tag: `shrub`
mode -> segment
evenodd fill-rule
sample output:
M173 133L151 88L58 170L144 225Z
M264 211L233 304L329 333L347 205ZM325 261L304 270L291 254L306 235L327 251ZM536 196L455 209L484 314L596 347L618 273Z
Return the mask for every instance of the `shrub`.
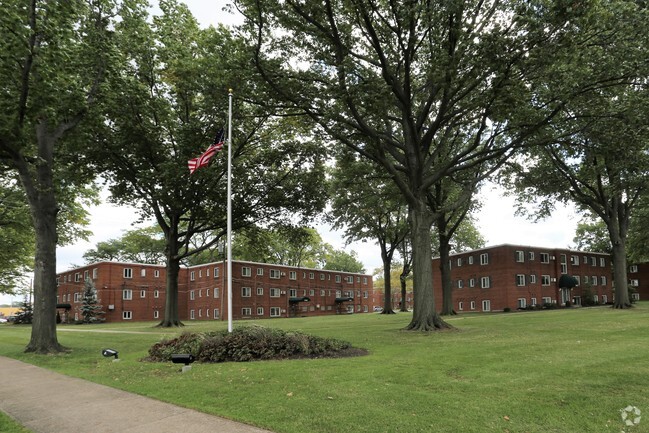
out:
M149 350L149 355L145 360L169 362L173 353L186 353L194 355L197 361L204 362L242 362L258 360L350 356L366 354L365 350L353 348L350 343L344 341L313 336L298 332L290 332L258 326L237 327L230 333L223 331L199 334L193 333L184 333L175 339L162 341L153 345Z
M502 311L506 313L511 312L511 308L510 307L506 307L503 309L504 310Z

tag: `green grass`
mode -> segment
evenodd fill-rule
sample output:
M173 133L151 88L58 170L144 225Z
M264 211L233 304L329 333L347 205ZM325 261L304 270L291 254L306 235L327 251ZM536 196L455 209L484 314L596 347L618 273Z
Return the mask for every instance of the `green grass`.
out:
M5 433L30 433L30 431L24 428L19 424L17 423L11 418L0 411L0 432Z
M649 432L649 418L633 428L624 429L619 410L629 405L637 406L649 417L649 303L640 303L636 308L623 311L607 308L577 309L501 314L466 314L449 320L458 331L424 334L401 331L411 320L406 312L391 316L373 314L259 321L255 323L346 340L371 351L369 356L355 358L215 364L195 364L190 372L181 374L177 365L139 362L153 343L183 331L154 329L152 323L113 324L60 327L59 342L73 349L71 355L41 356L23 353L31 330L18 326L1 326L0 350L2 354L63 373L270 429L279 433L328 432L513 432ZM226 323L191 322L184 329L194 331L221 329ZM121 361L116 363L101 357L100 350L105 347L117 348Z

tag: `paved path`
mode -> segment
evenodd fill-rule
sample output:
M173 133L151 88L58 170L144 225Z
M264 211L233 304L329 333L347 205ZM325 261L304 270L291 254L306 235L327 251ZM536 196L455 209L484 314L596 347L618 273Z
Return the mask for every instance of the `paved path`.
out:
M177 433L181 432L196 433L271 433L265 430L176 406L156 400L57 373L15 360L0 356L0 411L4 412L35 433Z

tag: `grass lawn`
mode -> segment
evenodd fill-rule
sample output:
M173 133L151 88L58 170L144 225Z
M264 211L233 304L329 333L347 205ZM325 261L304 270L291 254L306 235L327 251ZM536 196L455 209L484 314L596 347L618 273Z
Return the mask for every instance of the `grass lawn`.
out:
M465 432L572 432L649 432L649 418L630 428L624 426L619 410L633 404L649 416L649 303L639 303L635 309L620 311L605 307L501 314L467 314L449 319L458 331L428 334L401 331L411 320L407 312L389 316L366 314L316 318L263 320L254 323L343 339L370 351L369 356L355 358L214 364L195 364L190 372L181 374L179 365L139 362L153 343L183 331L155 329L152 323L60 326L59 341L73 352L58 356L39 356L22 353L29 339L29 327L0 325L0 354L53 370L284 433L351 432ZM199 331L225 328L226 322L190 322L183 330ZM107 346L119 350L120 363L101 357L100 351ZM252 323L235 322L234 326Z

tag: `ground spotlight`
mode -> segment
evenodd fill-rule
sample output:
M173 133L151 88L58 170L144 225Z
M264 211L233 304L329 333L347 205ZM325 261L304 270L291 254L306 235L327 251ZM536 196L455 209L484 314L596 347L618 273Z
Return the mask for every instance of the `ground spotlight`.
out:
M102 355L105 357L114 357L116 361L118 358L118 351L113 349L107 349L109 348L105 349L102 349Z
M171 358L172 363L177 364L184 364L182 371L183 373L191 369L191 365L189 365L195 361L195 357L191 354L173 354L172 353Z

